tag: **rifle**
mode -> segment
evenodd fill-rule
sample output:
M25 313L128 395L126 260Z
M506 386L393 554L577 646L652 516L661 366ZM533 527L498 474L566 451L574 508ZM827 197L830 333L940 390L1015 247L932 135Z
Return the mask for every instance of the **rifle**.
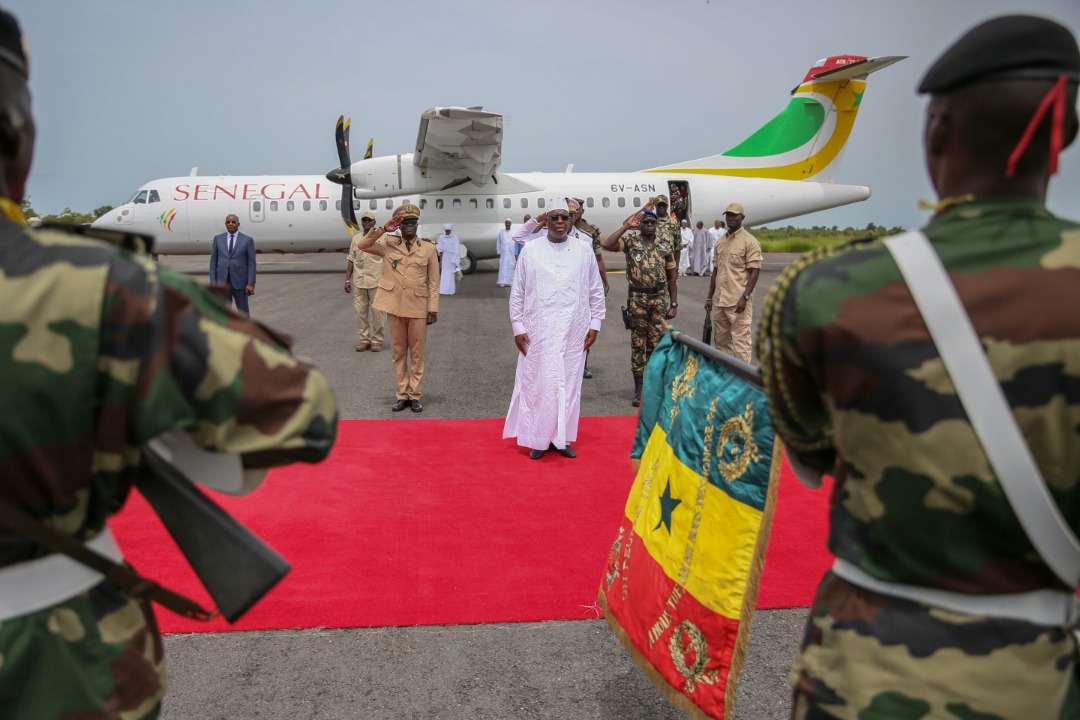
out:
M149 471L135 485L161 520L225 619L233 623L275 586L291 569L290 563L197 488L190 474L192 469L211 472L205 484L230 492L249 490L240 478L239 456L204 452L197 448L184 432L174 432L162 436L144 446L143 451Z

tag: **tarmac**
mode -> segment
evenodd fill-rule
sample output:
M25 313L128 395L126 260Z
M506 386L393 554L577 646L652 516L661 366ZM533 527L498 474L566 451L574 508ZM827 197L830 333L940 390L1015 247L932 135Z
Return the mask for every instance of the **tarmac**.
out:
M558 622L214 633L171 635L164 640L170 682L161 717L176 720L476 719L662 719L683 717L637 668L602 619ZM422 414L389 412L395 392L388 336L383 353L358 352L352 298L344 292L344 255L259 255L257 291L251 299L252 317L294 337L296 353L311 359L331 380L343 419L452 419L504 417L513 386L516 353L507 311L509 289L496 287L497 260L480 261L476 272L458 283L456 295L441 297L437 323L429 328ZM756 612L752 637L736 700L734 717L743 720L770 720L790 715L788 672L804 628L806 608ZM621 255L605 253L611 284L606 321L587 363L595 378L583 382L582 415L632 415L629 333L621 325L619 309L627 300ZM678 315L670 324L700 338L709 277L680 277ZM778 274L797 254L769 254L754 296L757 310ZM207 257L163 257L160 262L206 280Z

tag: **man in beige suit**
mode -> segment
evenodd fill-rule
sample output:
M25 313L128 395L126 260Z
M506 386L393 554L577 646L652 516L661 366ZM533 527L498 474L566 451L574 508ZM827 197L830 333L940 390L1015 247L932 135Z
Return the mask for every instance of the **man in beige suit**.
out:
M345 292L353 294L357 331L359 341L355 349L359 352L367 351L378 352L382 350L384 337L384 315L372 306L378 287L378 282L382 272L383 260L381 256L360 251L359 244L365 234L375 226L375 214L369 211L363 213L361 220L363 233L358 233L353 237L348 255L345 284Z
M395 209L391 219L382 227L375 227L365 234L357 246L365 252L383 257L383 267L373 307L387 313L387 323L390 329L392 356L396 378L397 392L392 411L399 412L410 406L414 413L422 412L421 391L424 369L424 350L428 325L437 321L440 271L436 246L432 241L416 237L420 212L416 204L406 203ZM400 228L401 237L386 235Z

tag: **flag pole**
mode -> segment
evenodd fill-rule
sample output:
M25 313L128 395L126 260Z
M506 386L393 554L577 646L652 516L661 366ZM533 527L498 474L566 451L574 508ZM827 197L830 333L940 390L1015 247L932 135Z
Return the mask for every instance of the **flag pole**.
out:
M671 330L672 337L676 341L724 365L733 372L749 382L759 387L763 387L763 381L758 367L742 361L677 330Z

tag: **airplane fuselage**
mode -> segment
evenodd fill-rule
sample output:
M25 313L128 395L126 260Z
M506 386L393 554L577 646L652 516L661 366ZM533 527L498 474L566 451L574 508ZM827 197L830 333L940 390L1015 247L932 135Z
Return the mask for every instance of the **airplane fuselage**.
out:
M869 187L798 181L732 177L687 173L634 172L630 173L503 173L482 188L470 183L442 192L353 200L357 213L372 210L380 222L389 219L392 209L405 201L421 204L421 236L435 239L449 222L476 261L496 256L496 240L506 218L520 224L526 214L538 216L549 197L577 197L586 200L585 219L609 234L653 196L670 193L673 185L686 191L688 218L711 227L729 202L739 202L747 208L746 225L760 225L869 198ZM340 218L340 188L319 175L278 176L178 177L154 181L143 186L130 201L104 215L94 225L154 235L156 253L188 255L209 254L212 238L223 231L226 214L238 214L243 231L254 237L260 253L347 252L350 237Z

